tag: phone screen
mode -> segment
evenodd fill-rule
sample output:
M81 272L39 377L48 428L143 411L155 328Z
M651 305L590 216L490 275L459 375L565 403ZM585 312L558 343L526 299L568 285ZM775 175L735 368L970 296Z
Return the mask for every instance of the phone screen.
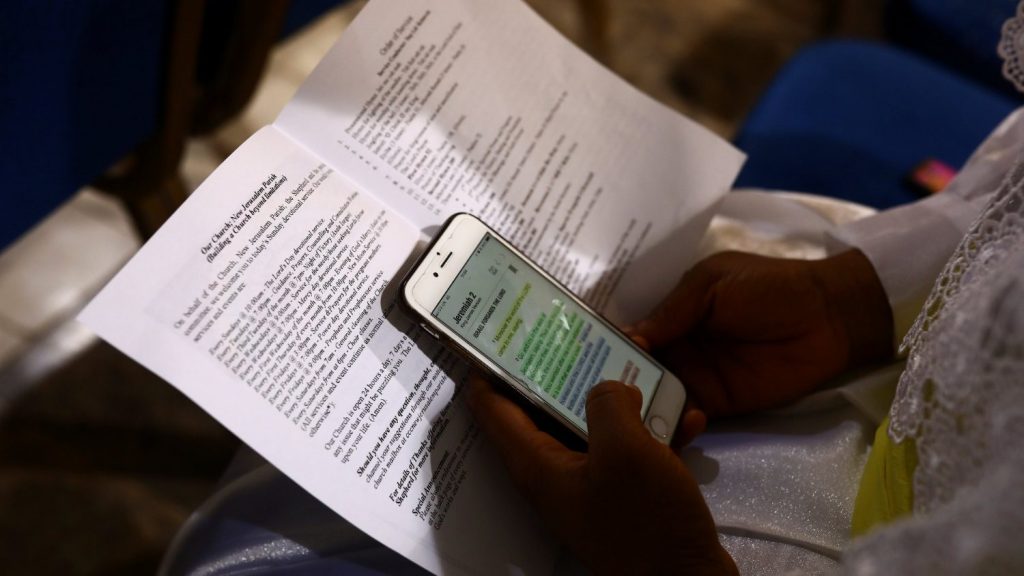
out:
M643 414L645 414L663 373L661 369L638 352L632 344L581 307L559 287L546 279L489 233L485 235L432 312L435 318L461 336L468 343L547 400L550 405L586 431L585 403L589 390L602 380L616 380L634 384L644 393Z

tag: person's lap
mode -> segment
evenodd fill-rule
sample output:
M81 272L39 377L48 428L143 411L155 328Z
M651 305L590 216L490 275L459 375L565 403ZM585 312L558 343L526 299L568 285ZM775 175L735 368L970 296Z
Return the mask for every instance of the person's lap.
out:
M899 372L894 369L883 369L810 396L784 411L716 423L680 454L699 482L717 524L723 544L744 572L770 564L821 571L834 567L848 538L852 507L868 447ZM216 494L194 514L165 558L162 574L302 573L387 574L424 574L424 570L370 537L326 507L260 457L246 448L239 454ZM756 249L778 256L811 257L824 253L823 235L834 225L873 212L860 206L827 199L751 192L729 195L703 243L705 251L737 248ZM580 565L567 555L559 560L558 574L582 573Z

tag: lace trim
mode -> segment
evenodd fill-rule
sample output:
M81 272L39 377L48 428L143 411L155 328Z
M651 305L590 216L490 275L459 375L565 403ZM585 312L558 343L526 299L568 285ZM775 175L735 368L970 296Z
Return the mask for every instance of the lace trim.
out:
M960 244L937 281L921 313L902 344L901 351L911 351L891 411L890 435L897 443L911 437L917 444L919 463L914 480L915 511L926 512L951 500L957 487L976 483L992 450L987 436L988 418L1006 408L991 404L1010 392L1009 371L1016 367L1018 379L1024 374L1024 359L1019 347L1013 347L1013 337L1023 337L1024 320L1015 318L1024 312L1023 302L1006 302L1007 295L1024 286L1024 266L1012 264L1024 256L1024 162L1018 161L1005 179L991 204L980 216ZM994 293L999 285L1004 292Z
M1020 2L1015 16L1004 23L1001 38L998 47L998 54L1004 60L1003 67L1003 76L1014 84L1018 91L1024 92L1024 66L1022 62L1024 54L1024 2Z
M883 529L857 542L846 555L848 574L906 573L1024 573L1024 549L1018 540L1024 527L1024 491L1019 488L1024 475L1024 295L1024 161L1019 160L1004 179L992 202L974 223L941 274L901 349L910 351L891 411L889 433L894 441L915 440L919 463L914 475L914 518Z

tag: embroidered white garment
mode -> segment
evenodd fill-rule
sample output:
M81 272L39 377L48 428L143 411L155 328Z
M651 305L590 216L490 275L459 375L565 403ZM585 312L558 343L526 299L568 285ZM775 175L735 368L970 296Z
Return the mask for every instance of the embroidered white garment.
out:
M848 574L912 573L947 574L1024 574L1024 546L1020 545L1024 524L1024 330L1024 160L1018 140L1015 165L1002 172L1003 180L993 200L977 219L948 262L900 349L910 353L891 411L890 436L893 441L914 440L919 461L913 477L914 516L877 531L854 543L843 560ZM998 52L1005 58L1004 75L1024 92L1024 5L1021 1L1016 16L1005 24ZM994 156L1005 165L1010 158Z
M919 463L914 475L914 516L885 528L856 543L845 559L848 574L900 573L927 574L1024 574L1024 547L1020 538L1024 527L1024 343L1024 162L1018 162L1005 178L996 198L977 220L948 263L902 347L910 352L891 412L890 437L897 442L909 439L915 441Z
M1024 1L1018 7L1016 15L1005 23L1003 27L1001 40L998 46L998 53L1003 59L1003 75L1014 84L1018 91L1024 92Z

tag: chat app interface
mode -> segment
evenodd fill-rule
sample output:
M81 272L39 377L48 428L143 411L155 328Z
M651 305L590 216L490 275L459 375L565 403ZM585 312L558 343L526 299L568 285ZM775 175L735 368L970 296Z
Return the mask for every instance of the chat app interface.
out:
M529 387L549 399L549 404L586 431L585 403L589 390L602 380L616 380L633 384L643 392L645 415L654 391L662 376L662 371L633 348L627 341L584 310L491 235L486 234L433 311L435 317L496 363Z

